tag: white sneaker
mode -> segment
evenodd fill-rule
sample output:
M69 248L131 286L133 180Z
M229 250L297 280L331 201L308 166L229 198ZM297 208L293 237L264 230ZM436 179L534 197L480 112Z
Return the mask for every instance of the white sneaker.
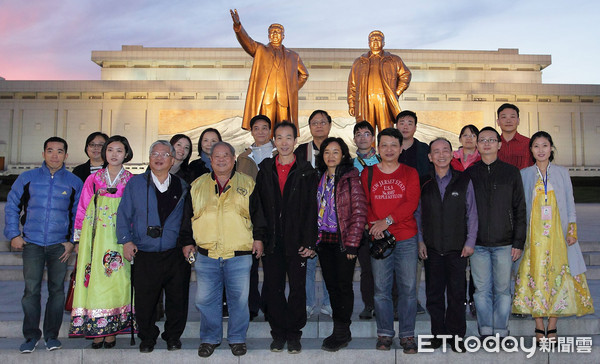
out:
M332 317L332 309L331 305L322 305L320 311L323 314L325 314L331 317Z
M308 306L306 306L307 318L310 318L312 315L314 311L314 307Z

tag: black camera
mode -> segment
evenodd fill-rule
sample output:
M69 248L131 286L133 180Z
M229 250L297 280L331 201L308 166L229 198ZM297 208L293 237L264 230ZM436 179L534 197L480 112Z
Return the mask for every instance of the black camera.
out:
M372 244L370 248L370 254L373 258L378 259L382 259L386 258L391 255L396 245L395 237L388 230L384 230L383 233L384 237L380 239L374 239L372 236ZM388 252L388 254L385 253Z
M148 226L147 229L147 236L151 237L152 238L158 238L162 236L162 232L163 228L160 226Z

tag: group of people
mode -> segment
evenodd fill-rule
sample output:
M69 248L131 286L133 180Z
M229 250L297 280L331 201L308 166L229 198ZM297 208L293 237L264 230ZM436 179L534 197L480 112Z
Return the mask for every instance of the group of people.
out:
M149 150L149 166L145 173L133 175L122 167L134 156L126 137L96 132L87 137L85 151L90 160L68 173L63 162L67 159L67 141L54 136L44 143L42 167L20 174L7 199L5 235L15 250L23 250L25 290L22 302L24 314L22 353L32 352L43 335L39 328L41 310L40 289L45 264L48 268L48 297L43 334L48 351L62 347L58 338L64 303L64 279L71 250L78 252L69 336L90 338L94 349L115 347L117 335L137 330L140 352L152 352L160 333L156 324L158 304L164 294L166 319L162 336L169 350L179 350L187 319L191 265L196 270L197 288L193 303L201 313L199 357L210 357L223 340L223 302L228 310L227 341L234 356L247 353L246 336L250 321L262 310L271 328L272 352L300 353L302 330L315 305L307 298L314 293L314 267L318 256L331 308L333 331L322 343L322 350L337 351L352 341L350 326L354 305L353 278L357 259L361 266L361 295L365 306L359 318L371 318L374 312L377 325L377 350L390 350L395 336L394 315L398 318L398 338L405 354L417 353L415 326L420 261L425 266L427 309L431 317L432 347L439 348L443 342L438 335L465 336L466 261L470 260L479 335L507 337L510 312L533 315L537 340L557 338L557 317L594 312L579 246L572 188L567 170L552 163L554 142L549 134L540 130L529 139L518 133L519 109L506 103L497 110L501 134L491 127L464 126L459 136L462 147L455 153L449 140L437 137L428 145L416 139L417 113L406 110L396 115L395 126L377 132L367 120L354 125L355 159L343 139L329 136L332 120L326 111L316 109L308 119L313 140L296 148L298 131L293 122L274 123L265 115L254 116L249 124L254 143L236 158L235 149L214 129L208 128L199 136L198 159L190 163L192 142L184 133L152 143ZM261 260L264 276L262 291L258 290L258 267ZM514 297L510 296L512 266L517 270ZM460 341L450 341L453 351L465 352Z

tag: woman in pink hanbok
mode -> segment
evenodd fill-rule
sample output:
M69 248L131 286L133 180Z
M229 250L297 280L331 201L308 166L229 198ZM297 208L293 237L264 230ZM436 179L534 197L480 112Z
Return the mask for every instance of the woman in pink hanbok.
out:
M123 257L122 245L117 244L116 229L117 210L126 184L133 175L123 168L123 164L131 160L133 155L130 145L125 137L116 135L109 138L103 146L101 154L107 166L91 175L85 181L78 207L75 223L75 240L80 242L77 246L78 258L69 336L93 338L92 348L97 349L102 347L111 348L115 346L117 333L129 332L132 321L130 285L130 264Z

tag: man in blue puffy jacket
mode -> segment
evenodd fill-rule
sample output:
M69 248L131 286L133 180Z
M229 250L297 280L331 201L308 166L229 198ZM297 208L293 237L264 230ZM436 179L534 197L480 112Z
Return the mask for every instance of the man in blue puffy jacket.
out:
M32 353L43 333L39 328L41 312L41 288L44 265L48 268L48 288L49 296L46 304L43 331L46 347L49 351L62 348L58 336L62 320L65 296L64 291L64 280L67 269L67 261L74 247L72 237L72 229L82 186L81 180L65 169L64 162L67 158L67 141L58 137L51 137L45 141L42 155L44 159L42 167L22 173L13 184L5 206L5 237L11 241L12 250L23 251L23 271L25 287L22 303L24 313L23 330L25 341L20 347L21 353Z

